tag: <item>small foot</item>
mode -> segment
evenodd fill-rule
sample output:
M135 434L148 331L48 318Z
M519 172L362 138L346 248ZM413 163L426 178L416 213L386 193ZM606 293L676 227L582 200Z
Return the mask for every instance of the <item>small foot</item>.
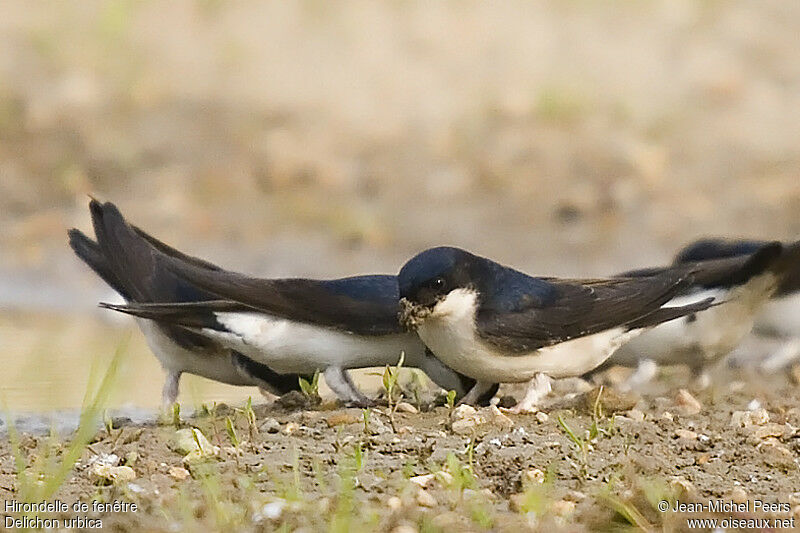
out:
M361 406L370 406L375 403L359 391L352 381L346 370L340 367L335 367L331 366L326 368L323 375L327 384L340 400L346 405Z
M536 406L541 400L550 393L552 389L551 384L551 379L547 374L541 373L537 373L528 383L526 393L522 400L508 411L513 414L530 413L534 413L537 411Z
M634 373L619 386L620 390L625 391L634 389L638 389L651 382L656 376L658 372L658 366L652 359L642 359L639 363Z
M378 406L378 402L365 397L364 399L351 401L347 402L343 402L345 407L366 408L370 408Z
M495 387L495 384L491 382L477 381L476 382L473 387L458 401L458 405L466 404L469 405L476 405L480 403L486 393L487 393Z
M696 376L693 381L693 387L697 390L704 390L708 388L711 384L711 378L707 371L700 371Z
M269 402L273 402L279 398L280 396L262 387L258 387L258 389L261 395Z
M164 385L162 389L162 401L161 408L162 412L172 414L173 406L176 402L179 390L179 383L182 372L178 371L168 371Z
M774 373L782 369L790 366L797 362L800 357L800 338L795 338L786 342L783 346L768 357L761 363L760 368L764 373Z

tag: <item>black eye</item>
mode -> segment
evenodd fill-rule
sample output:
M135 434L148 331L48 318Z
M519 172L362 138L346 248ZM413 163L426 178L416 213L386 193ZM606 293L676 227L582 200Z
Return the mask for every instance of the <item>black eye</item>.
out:
M442 277L438 277L433 280L432 285L434 289L439 290L444 289L446 285L446 280Z

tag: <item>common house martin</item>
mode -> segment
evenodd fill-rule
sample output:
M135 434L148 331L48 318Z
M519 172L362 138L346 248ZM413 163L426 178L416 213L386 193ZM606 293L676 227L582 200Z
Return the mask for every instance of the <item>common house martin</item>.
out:
M790 364L800 357L800 251L800 241L783 245L789 258L795 258L789 261L778 286L756 317L754 330L759 333L783 337L787 339L781 348L762 362L761 366L764 371L775 371ZM750 256L766 245L767 241L742 239L706 238L694 242L683 248L676 256L675 263L682 263L722 258Z
M430 353L415 333L405 330L397 320L398 292L396 276L390 275L368 275L329 280L315 280L298 278L262 279L227 271L198 260L189 260L174 254L160 254L157 247L135 253L158 257L158 268L193 290L186 292L178 291L169 298L155 299L128 298L125 305L101 303L102 307L140 317L140 322L184 333L239 355L238 371L245 374L253 364L297 383L297 375L322 371L327 384L341 400L348 404L366 406L372 403L353 383L346 370L356 368L395 365L403 353L406 366L419 368L443 389L455 390L459 398L474 387L474 380L453 371ZM114 234L138 235L112 204L105 204L103 221L111 222ZM478 403L488 401L497 388L473 399ZM127 273L132 277L148 277L148 270ZM118 259L121 269L126 264L124 259Z
M649 276L663 270L694 271L693 282L678 293L667 305L676 306L713 298L717 305L703 311L652 328L623 346L608 359L604 366L618 365L638 368L625 385L631 387L640 386L653 378L660 364L685 364L689 366L699 387L705 387L710 382L706 369L736 348L753 327L755 319L779 288L792 265L796 265L800 257L795 247L784 247L778 242L764 242L752 250L750 254L703 260L699 257L681 256L669 267L651 268L627 272L620 275L628 277Z
M439 247L423 251L405 264L398 275L401 304L400 321L416 330L422 340L445 365L479 381L466 399L494 383L529 383L524 398L513 408L513 412L529 412L550 389L550 377L579 376L603 363L615 350L645 330L663 322L701 311L712 305L713 298L674 307L663 306L693 281L691 273L684 269L667 269L650 275L631 278L580 280L534 277L457 248Z
M756 318L756 329L762 332L784 336L800 337L800 255L797 251L800 246L800 241L784 245L789 256L795 258L794 262L790 262L781 276L780 283L772 295L770 300ZM675 263L680 264L714 259L750 256L768 244L768 241L710 238L697 241L686 246L676 255Z
M77 256L128 303L181 302L204 301L217 297L191 284L177 276L165 266L165 256L210 271L221 270L216 265L181 253L134 226L128 225L115 206L92 199L89 205L96 241L77 229L68 231L70 245ZM299 388L298 374L280 374L211 338L165 322L136 319L149 345L167 374L162 393L162 409L171 406L177 399L181 374L189 373L232 385L256 386L272 394L281 394Z

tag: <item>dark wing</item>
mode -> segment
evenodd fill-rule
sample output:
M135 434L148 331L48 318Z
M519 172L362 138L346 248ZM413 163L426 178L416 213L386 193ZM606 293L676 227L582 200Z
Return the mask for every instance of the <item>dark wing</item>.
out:
M535 291L535 297L528 298L529 305L522 305L509 312L507 301L499 305L491 301L483 301L476 317L478 331L486 341L511 352L526 352L617 327L638 322L644 324L643 320L658 311L662 305L685 289L692 282L685 272L669 270L650 277L623 278L596 280L536 280L548 284L547 298L541 296L546 293L538 282Z
M688 245L679 252L675 259L676 263L688 263L718 258L738 258L742 260L763 253L764 248L776 244L764 241L748 240L704 239ZM777 273L781 275L782 279L776 295L781 296L800 291L800 241L784 245L780 260L776 264L774 268Z
M114 204L90 200L90 210L97 243L75 228L69 231L70 245L77 255L119 294L129 302L158 302L191 301L214 299L213 294L203 291L180 279L165 267L160 257L165 257L150 246L150 240L167 249L171 249L163 243L128 225ZM214 347L212 341L195 333L163 323L158 326L177 344L188 349L206 349Z
M385 275L363 276L323 281L300 279L264 280L226 271L211 263L182 253L127 223L115 205L91 200L90 206L97 244L75 229L70 235L73 248L96 272L130 302L143 303L166 303L193 302L224 299L239 303L244 307L289 319L366 335L379 335L402 332L398 319L398 293L396 277ZM93 261L95 255L102 260Z
M68 232L70 246L78 257L85 263L113 289L122 296L125 300L131 300L132 298L128 290L112 269L102 249L97 243L82 232L76 229L71 229Z
M183 259L199 261L182 254L129 225L114 204L92 200L89 205L98 246L104 256L107 269L112 272L125 292L126 299L141 303L195 301L214 299L213 294L202 290L177 276L166 266L166 260L172 258L154 247L154 243ZM219 268L207 263L203 262L205 268Z
M216 271L222 270L219 266L202 259L181 252L145 232L138 227L132 225L131 227L135 233L145 240L154 248L164 255L180 260L198 267Z
M386 275L362 276L324 281L297 278L291 279L259 279L228 271L213 271L170 258L167 262L168 266L178 277L214 294L216 298L236 302L251 309L288 319L365 335L381 335L403 332L397 318L398 308L398 293L396 277Z
M710 238L704 238L687 245L678 252L674 260L674 264L679 264L740 256L746 256L755 252L764 245L769 244L769 241L737 239Z
M777 273L782 270L782 258L787 250L780 242L769 242L761 245L752 253L744 255L733 255L707 260L689 261L678 263L672 266L640 269L623 273L617 277L650 277L670 270L679 272L692 273L694 280L694 288L710 289L719 287L726 288L741 285L768 270L772 270Z
M783 257L786 267L786 271L777 292L777 296L783 296L800 291L800 241L795 242L784 246L785 250Z
M138 315L133 310L115 309L131 314L155 319L157 325L173 342L186 349L195 351L200 357L202 352L217 353L223 350L215 341L185 328L190 317L197 324L215 324L216 320L212 312L213 304L203 307L202 302L215 299L214 295L195 286L177 276L165 266L165 258L183 261L196 267L214 271L222 270L212 263L182 253L134 226L128 224L115 205L109 202L103 203L91 199L90 208L97 243L75 228L69 231L70 245L77 255L133 307L157 303L188 302L197 306L189 312L183 308L180 321L177 312L170 317L159 320L153 309ZM232 361L244 374L259 379L271 389L280 393L299 388L297 374L277 374L268 367L254 361L235 351L230 351ZM241 305L226 303L229 308L242 309Z
M169 325L199 329L207 328L222 331L229 331L216 319L215 312L249 312L253 311L237 303L224 300L211 300L198 302L158 303L141 303L131 302L124 304L113 304L101 302L100 307L143 318L156 321L159 325Z

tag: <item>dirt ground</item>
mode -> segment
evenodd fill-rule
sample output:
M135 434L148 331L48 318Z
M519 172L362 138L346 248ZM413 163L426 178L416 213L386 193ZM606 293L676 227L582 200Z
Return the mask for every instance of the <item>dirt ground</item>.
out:
M205 414L176 425L136 425L121 419L97 433L55 498L67 502L131 502L139 506L135 512L68 512L49 516L67 519L80 515L101 520L104 527L120 531L232 530L431 531L539 530L578 531L625 529L681 531L690 529L687 520L702 517L789 520L800 513L800 473L797 459L800 442L800 392L789 376L762 377L751 372L725 371L708 390L686 392L687 373L677 368L665 370L647 394L621 393L612 385L594 386L565 380L538 414L508 415L492 406L474 412L461 407L428 406L429 395L399 405L390 421L386 406L365 411L328 404L302 406L308 399L298 393L248 410L245 406L214 405ZM658 511L660 501L688 503L749 502L750 510L680 513ZM1 444L0 500L15 500L14 458L7 441ZM23 436L20 447L30 462L50 445L45 437ZM105 462L113 467L130 466L130 478L97 474L98 464ZM756 501L780 505L769 514L754 508ZM178 444L188 428L197 428L203 435ZM615 381L619 376L613 371L605 377ZM193 460L184 456L196 449Z

